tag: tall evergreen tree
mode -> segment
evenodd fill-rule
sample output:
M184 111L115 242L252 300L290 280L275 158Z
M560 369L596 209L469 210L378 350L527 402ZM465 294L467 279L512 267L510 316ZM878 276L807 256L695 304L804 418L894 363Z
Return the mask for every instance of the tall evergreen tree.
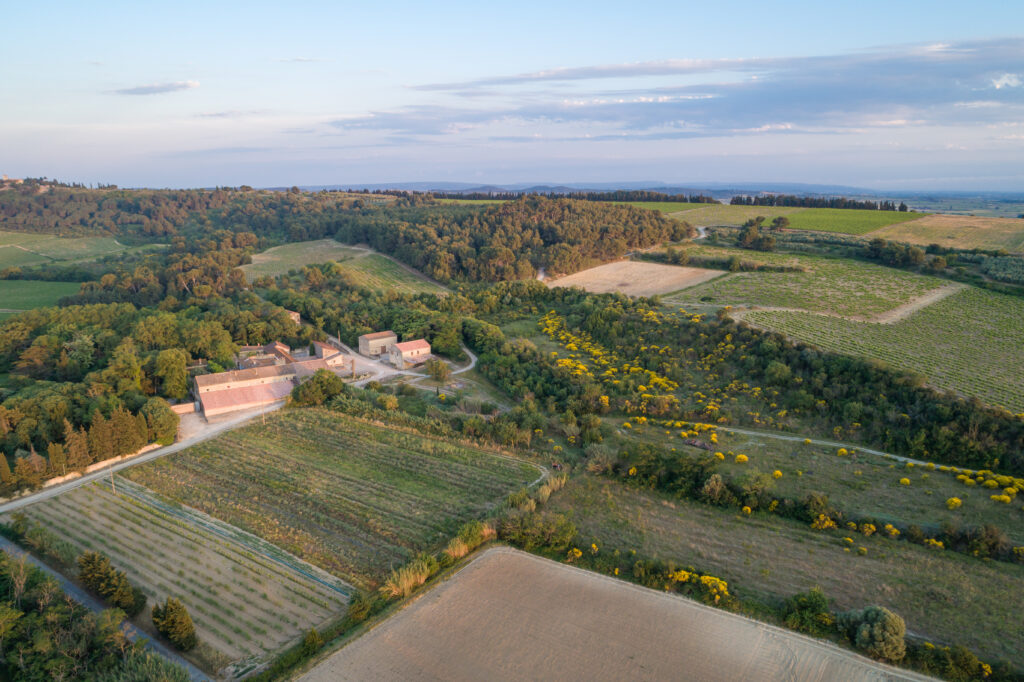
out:
M158 604L153 607L152 616L154 624L159 632L165 636L180 650L186 651L194 647L197 642L194 626L185 606L178 600L169 596L163 605Z
M88 434L88 443L91 462L103 461L114 456L114 446L111 427L109 423L103 416L97 408L93 414Z
M68 468L75 471L84 470L91 462L91 458L87 433L79 429L70 429L66 438L64 448ZM66 427L70 427L69 423L65 421Z
M48 447L48 457L52 471L55 476L62 476L67 474L67 460L65 450L63 445L59 443L51 443Z

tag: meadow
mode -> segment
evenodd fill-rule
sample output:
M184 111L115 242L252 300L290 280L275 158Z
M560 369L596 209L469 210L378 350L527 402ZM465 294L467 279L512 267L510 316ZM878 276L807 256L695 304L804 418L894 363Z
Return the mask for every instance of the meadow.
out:
M634 201L632 202L621 202L635 207L653 210L668 214L678 213L712 206L711 204L682 202L668 202L646 201Z
M862 235L886 226L900 224L921 218L921 214L905 212L849 209L805 208L786 216L790 221L789 229L831 232L855 235Z
M1004 407L1016 413L1024 412L1024 338L1021 334L1021 322L1024 318L1024 299L973 288L966 288L891 324L873 324L801 312L781 311L755 311L744 313L744 319L754 325L773 330L824 349L883 361L896 368L925 376L932 386L968 396L976 396L991 404Z
M958 643L970 647L982 656L1015 659L1024 646L1024 630L1009 625L1020 620L1015 600L1006 597L1017 593L1024 576L1024 566L980 559L951 552L942 552L877 536L857 536L855 542L866 549L865 556L849 550L842 533L817 531L803 524L768 514L744 515L738 512L678 499L587 475L573 478L560 494L552 496L547 508L567 514L578 527L584 540L590 539L597 544L669 560L725 579L732 594L772 605L797 592L820 586L833 601L834 610L848 610L876 603L895 610L907 620L907 630L938 643Z
M78 293L80 285L75 282L57 282L22 280L0 280L0 310L14 310L18 311L56 305L60 298Z
M377 426L325 409L288 410L267 417L265 424L254 424L126 472L128 478L178 502L191 506L260 537L361 588L374 587L390 569L403 563L416 554L446 542L465 521L482 516L502 503L507 494L541 477L540 467L490 451L435 438Z
M261 276L275 277L308 265L348 259L364 254L365 250L344 245L332 239L322 239L310 241L291 243L271 248L252 256L252 263L241 267L250 282Z
M1024 219L1010 218L991 218L968 216L938 215L929 215L914 221L897 224L877 230L869 236L922 245L938 244L945 247L968 249L1005 250L1012 253L1024 253Z
M173 595L187 606L203 644L198 653L204 664L214 670L230 662L241 668L301 637L309 628L322 625L344 611L352 589L340 581L292 558L289 564L265 553L257 540L186 508L164 503L143 488L118 477L115 493L107 483L87 485L26 508L27 517L42 524L80 552L97 551L107 555L115 567L125 571L132 583L144 590L151 604ZM144 627L148 626L148 609L137 618Z
M338 262L342 271L348 273L353 284L379 291L397 291L403 293L444 293L447 289L387 257L363 247L346 246L332 239L313 240L274 247L252 257L252 263L241 267L250 283L261 276L276 277L305 266L333 261Z
M995 491L981 485L965 486L952 470L943 471L938 465L910 465L888 458L854 450L841 455L837 448L731 432L725 427L718 430L715 448L726 456L716 467L724 479L734 481L764 480L774 496L803 501L810 493L825 493L832 504L852 518L874 518L880 526L889 523L905 528L912 524L935 533L946 523L963 526L995 525L1005 532L1013 545L1024 546L1024 516L1019 502L1009 505L989 499ZM708 452L681 444L679 432L650 424L644 426L633 426L629 431L631 438L667 447L677 447L679 452L695 458L706 457ZM949 509L945 501L954 497L961 499L962 507ZM737 454L745 454L749 461L736 463ZM856 440L855 427L843 438ZM779 478L771 476L778 470Z
M802 268L801 272L741 272L687 289L676 295L663 297L664 302L674 305L699 302L723 305L753 305L800 309L827 314L867 319L907 303L943 285L943 280L902 271L871 263L806 254L782 254L753 252L748 250L700 245L690 245L685 250L692 255L721 259L735 256L745 261L771 265Z

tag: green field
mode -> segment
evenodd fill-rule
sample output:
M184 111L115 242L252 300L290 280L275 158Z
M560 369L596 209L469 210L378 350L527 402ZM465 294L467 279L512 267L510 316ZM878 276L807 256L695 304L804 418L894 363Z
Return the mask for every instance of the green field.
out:
M55 305L60 298L78 293L80 286L77 282L58 282L23 280L0 280L0 310L24 310Z
M743 260L759 263L800 267L803 272L739 272L662 298L665 303L684 306L688 303L710 303L722 305L757 305L799 309L844 316L869 318L897 307L943 285L940 279L918 275L871 263L812 255L761 253L741 249L693 245L685 248L691 255L718 258L739 257Z
M94 259L127 250L114 237L63 238L48 234L9 232L0 231L0 268L29 266L55 261L78 261Z
M248 280L252 281L261 276L275 277L308 265L323 263L330 261L341 261L364 254L367 251L346 246L332 239L318 240L292 243L271 248L252 257L252 263L240 267L246 274Z
M1010 625L1020 619L1015 597L1024 578L1024 566L979 559L876 536L856 538L856 546L866 547L867 556L845 551L844 533L815 531L801 523L766 514L747 516L734 511L700 504L626 486L614 481L586 475L572 478L564 490L550 499L549 508L568 514L577 525L583 539L676 562L727 580L730 593L774 604L795 593L819 585L832 600L837 611L877 604L894 609L906 619L909 631L936 641L963 644L985 656L1015 660L1024 646L1024 630Z
M276 277L305 266L333 261L338 262L342 270L350 275L353 284L379 291L397 291L403 293L445 293L445 289L424 276L409 269L389 258L363 247L346 246L332 239L325 239L282 245L253 256L252 263L241 267L250 283L261 276Z
M652 202L637 201L633 202L620 202L632 206L657 211L668 214L684 212L702 208L707 208L709 204L700 203L678 202Z
M539 467L489 451L378 426L325 410L288 410L267 417L266 424L256 424L231 432L177 454L129 470L126 477L171 499L191 506L260 537L360 587L374 587L387 572L420 551L439 548L467 520L481 516L502 503L507 494L541 477Z
M117 478L117 494L106 484L90 484L28 507L25 513L72 545L77 552L101 551L155 602L172 595L185 603L198 630L201 662L216 670L227 662L274 652L301 636L311 627L321 626L344 610L352 588L273 548L269 551L257 540L191 510L164 503L143 488ZM138 617L141 626L148 628L148 609Z
M932 386L975 397L1018 413L1024 412L1024 336L1020 333L1024 317L1024 299L972 288L967 288L928 306L906 318L891 324L871 324L800 312L766 311L744 313L744 318L751 324L781 332L792 338L813 344L823 349L880 360L898 368L926 376Z
M903 213L892 211L882 211L846 209L808 208L802 209L787 216L790 221L789 229L807 230L860 235L873 231L882 227L919 219L923 215L918 213Z

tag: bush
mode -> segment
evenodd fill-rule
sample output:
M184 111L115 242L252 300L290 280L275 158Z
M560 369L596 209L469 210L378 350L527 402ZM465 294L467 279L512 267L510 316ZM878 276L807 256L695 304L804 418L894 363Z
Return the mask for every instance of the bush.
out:
M177 648L182 651L187 651L195 647L197 640L194 626L185 606L178 600L169 596L163 605L158 604L153 607L152 614L153 623L158 631L163 635Z
M565 550L576 534L577 528L564 514L547 514L535 512L529 512L507 518L502 521L499 533L501 538L526 550L547 549L558 552Z
M786 626L797 631L820 637L825 636L830 632L835 621L828 605L828 600L820 588L816 587L807 592L799 593L787 599L784 604L782 612L783 621Z
M323 638L315 628L311 628L306 634L303 639L302 646L302 653L306 656L310 656L321 648L324 644Z
M425 583L427 579L437 571L439 567L437 560L432 556L427 554L423 554L406 565L392 571L390 575L380 589L382 594L389 598L402 598L407 597L419 587Z
M873 658L894 663L903 659L906 653L906 644L905 640L906 628L903 618L884 607L872 606L865 609L843 613L838 616L837 625L854 646Z
M114 568L106 556L96 552L86 552L78 557L79 578L86 588L104 598L109 604L124 611L127 616L132 617L141 612L146 603L146 596L140 589L130 584L125 573Z

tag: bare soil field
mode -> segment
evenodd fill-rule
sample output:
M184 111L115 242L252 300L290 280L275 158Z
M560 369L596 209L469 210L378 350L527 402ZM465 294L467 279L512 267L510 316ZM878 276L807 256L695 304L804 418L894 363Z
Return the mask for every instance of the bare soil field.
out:
M649 296L673 292L711 280L724 273L716 270L668 265L636 261L619 261L584 270L549 282L549 287L568 287L577 286L593 293L603 293L618 292L632 296Z
M507 548L490 549L449 580L415 600L412 604L319 664L302 678L311 682L358 679L395 680L654 679L721 680L925 680L921 676L884 666L832 645L670 595Z
M993 218L952 215L929 215L917 220L885 227L871 232L869 236L923 245L936 244L947 247L993 249L1005 249L1011 252L1019 253L1024 252L1024 220L1009 218Z

